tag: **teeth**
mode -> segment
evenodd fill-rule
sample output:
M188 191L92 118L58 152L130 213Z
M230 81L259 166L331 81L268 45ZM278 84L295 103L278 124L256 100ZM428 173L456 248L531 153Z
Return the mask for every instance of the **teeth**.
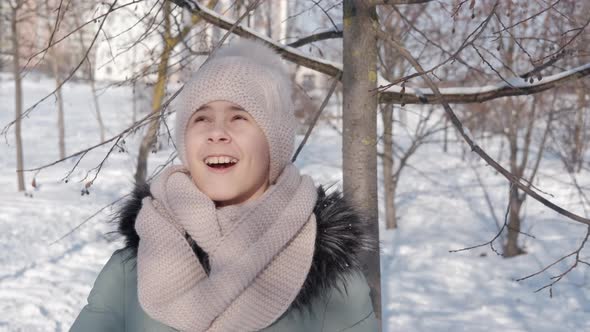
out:
M238 162L238 160L237 159L225 156L221 156L223 157L210 157L205 160L205 163L209 165L213 164L232 163L234 164Z

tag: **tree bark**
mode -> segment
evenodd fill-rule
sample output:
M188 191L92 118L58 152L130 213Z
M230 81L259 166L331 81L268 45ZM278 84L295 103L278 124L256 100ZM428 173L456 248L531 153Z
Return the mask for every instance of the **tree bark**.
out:
M383 156L382 161L384 193L384 197L386 229L393 229L397 228L396 212L395 205L395 183L393 177L393 168L394 164L393 153L393 105L390 104L382 106L381 110L384 129L383 130Z
M377 78L377 38L375 30L378 23L375 8L365 1L344 0L343 9L343 69L343 142L342 146L343 162L343 177L344 195L351 202L365 215L371 235L379 239L377 183L377 154L376 143L377 95L371 91L376 88ZM370 253L364 260L365 264L364 268L371 291L371 296L375 313L381 330L381 296L379 251Z
M507 137L509 145L509 163L510 171L517 179L523 176L527 158L528 151L522 151L522 162L519 166L518 158L519 146L519 130L521 122L521 113L514 110L526 109L515 99L509 99L504 102L504 113L506 118L508 129ZM518 238L520 233L521 225L520 211L524 197L521 202L518 186L510 184L509 199L510 208L508 218L508 223L507 236L503 252L504 257L512 257L525 253L518 245ZM505 62L510 69L514 66L516 45L514 39L508 42ZM535 121L533 116L530 121ZM533 125L529 122L529 128ZM511 24L513 17L510 17ZM509 9L511 8L511 4L509 4Z
M54 46L47 49L52 72L54 79L56 88L55 96L57 100L57 121L58 141L59 159L64 159L66 154L65 149L65 135L64 112L61 84L58 52ZM51 23L51 11L49 1L45 0L45 11L46 29L49 31L55 30ZM59 13L55 20L60 21L64 20L62 15L60 18Z
M172 10L170 0L164 3L164 30L163 40L164 48L160 56L160 61L158 67L158 77L154 89L152 100L152 108L151 113L152 117L152 121L145 136L144 137L140 146L137 162L137 167L135 175L135 182L140 183L145 182L147 174L147 161L149 152L153 150L159 125L159 119L155 115L159 112L163 102L168 75L168 65L171 54L176 45L185 38L193 27L201 20L201 16L194 14L191 17L191 22L182 29L179 33L174 36L171 35L171 20ZM218 0L210 0L207 6L210 10L217 4Z
M511 186L510 195L510 208L509 215L508 232L506 244L504 248L504 257L512 257L526 253L523 249L518 246L518 239L521 227L520 211L524 200L520 197L518 188L515 186Z
M58 107L58 117L57 122L58 136L58 140L59 158L61 159L65 158L66 153L65 148L65 131L64 110L62 93L62 89L60 88L56 90L56 95ZM59 65L56 53L53 47L48 50L50 57L51 65L56 87L59 87L60 83Z
M135 177L135 182L140 183L145 182L147 174L147 161L149 154L154 148L154 144L156 144L156 136L160 122L157 117L154 116L145 135L142 140L139 151L137 162L137 167ZM156 115L160 110L165 94L165 90L168 73L168 63L172 49L169 44L170 43L165 42L164 49L160 57L160 62L158 66L158 78L153 92L151 110L152 115ZM167 1L166 4L170 4Z
M513 257L521 254L525 252L518 246L518 238L521 226L520 213L521 204L519 200L519 191L516 186L510 185L509 200L510 207L508 219L508 229L506 242L504 248L504 257ZM506 112L509 123L508 128L508 134L510 166L510 172L519 178L523 175L519 173L518 160L518 152L519 148L518 143L519 112L512 111L517 107L510 99L506 103Z
M168 75L168 64L172 51L176 44L171 36L171 24L170 20L171 12L171 7L170 2L166 1L164 5L164 30L163 43L164 47L160 57L160 61L158 67L158 77L153 92L151 110L152 120L145 135L142 140L139 151L137 162L137 167L135 177L135 183L141 183L146 181L147 171L147 161L150 151L155 150L156 138L160 122L156 115L160 110L165 95L165 91Z
M578 108L576 114L576 118L574 132L574 145L572 153L573 155L572 169L570 170L573 172L580 172L583 165L584 157L584 144L585 146L584 133L586 128L584 116L584 112L586 111L585 105L585 101L586 91L582 88L585 86L581 83L582 87L578 88Z
M90 58L90 53L86 59L88 70L88 77L91 88L96 115L100 133L100 141L102 144L105 140L105 129L100 109L100 106L96 89L96 85L94 73L95 63L93 67L93 62ZM86 48L83 36L83 30L81 29L78 34L79 42L83 53ZM77 26L81 26L80 19L78 15L73 15ZM93 60L96 60L96 56L92 56ZM133 52L136 52L135 47Z
M22 83L20 71L20 61L19 43L17 21L17 9L12 7L11 20L13 54L13 74L15 82L15 139L16 143L17 175L18 191L25 191L25 183L24 174L22 171L24 168L23 147L21 129L21 119L23 99L22 92Z
M93 99L98 123L100 132L100 139L101 143L105 141L105 128L104 123L102 119L99 101L98 98L98 93L97 95L95 80L93 72L93 68L89 68L90 78L89 76L90 81L91 89L93 95ZM88 60L90 64L90 60L88 59Z

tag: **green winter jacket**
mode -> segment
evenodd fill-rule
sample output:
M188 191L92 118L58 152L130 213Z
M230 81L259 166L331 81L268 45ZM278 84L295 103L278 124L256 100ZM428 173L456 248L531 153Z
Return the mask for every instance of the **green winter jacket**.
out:
M376 244L368 237L358 216L337 191L327 196L321 186L318 192L318 201L314 210L318 226L315 252L311 269L300 292L285 314L271 325L262 331L300 332L334 332L338 331L357 332L377 331L377 325L369 293L369 288L360 268L359 254L365 250L372 250ZM135 218L141 206L141 199L150 194L148 186L138 186L131 197L119 214L119 232L126 237L126 247L115 252L99 274L88 297L88 304L84 307L75 321L70 331L77 332L91 332L95 331L124 332L146 331L160 332L176 330L149 317L143 310L138 301L136 263L137 246L139 241L134 228ZM206 255L193 240L191 244L201 262L207 261Z

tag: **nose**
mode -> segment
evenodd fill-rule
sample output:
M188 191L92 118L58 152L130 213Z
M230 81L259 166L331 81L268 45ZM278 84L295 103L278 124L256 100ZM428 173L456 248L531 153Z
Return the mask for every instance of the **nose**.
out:
M208 137L207 139L209 143L213 143L222 142L227 143L231 141L231 137L230 136L226 130L224 124L219 124L219 123L214 125L208 133Z

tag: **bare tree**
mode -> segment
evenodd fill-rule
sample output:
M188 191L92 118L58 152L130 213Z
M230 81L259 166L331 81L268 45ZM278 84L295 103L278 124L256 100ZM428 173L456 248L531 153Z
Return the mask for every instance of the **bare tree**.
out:
M377 105L428 104L441 105L447 118L470 149L510 182L510 187L516 189L566 217L590 226L590 220L564 209L540 195L537 189L523 177L529 157L529 146L520 144L532 138L532 129L525 132L523 139L520 128L513 130L517 138L511 148L516 150L514 167L505 168L478 145L468 127L477 128L476 123L464 125L451 105L487 102L505 97L524 96L541 93L580 79L590 74L590 65L586 58L579 56L563 67L555 64L571 52L571 44L590 23L588 19L572 20L572 35L549 41L555 48L539 47L539 54L531 55L523 40L530 40L513 35L512 30L519 26L526 27L534 17L540 17L555 5L538 4L541 8L538 14L513 20L505 25L499 13L500 9L507 10L498 0L493 3L481 3L473 1L459 1L449 6L441 2L442 13L453 20L453 32L456 24L464 26L461 37L450 40L445 44L430 39L416 21L398 13L398 18L404 21L407 30L416 36L414 41L403 39L382 27L375 6L416 6L428 16L429 5L418 5L431 1L405 0L343 1L343 31L335 30L303 38L290 44L299 46L325 38L343 38L343 63L339 64L294 50L275 40L262 38L252 30L203 7L197 1L175 0L162 3L164 14L162 18L164 47L158 60L157 79L150 114L104 143L112 145L110 152L128 135L142 126L150 125L140 149L136 182L145 180L147 154L154 146L159 125L169 114L165 108L170 100L164 101L166 80L173 65L169 63L174 47L184 40L182 32L191 29L192 25L181 27L173 34L171 21L175 21L171 1L187 10L195 21L202 20L239 36L258 39L280 52L287 60L340 80L343 86L343 163L344 195L364 214L372 235L379 239L377 189ZM366 257L366 272L377 317L381 318L379 252ZM399 69L378 88L378 39L398 58L391 65ZM529 111L521 111L519 99L513 98L506 102L518 115L516 126L535 128L533 119L542 119L536 109L539 103L523 103ZM498 48L505 55L484 51L489 49L488 36L490 32L508 48ZM478 21L463 22L454 18L466 11ZM82 157L95 146L68 157ZM518 52L512 65L506 59ZM442 86L441 72L449 76ZM392 122L394 117L385 114L385 122ZM531 43L539 43L539 36L533 36ZM519 234L518 226L508 225ZM489 113L496 108L490 103ZM395 142L387 142L394 150ZM429 68L425 69L422 63L429 63ZM514 208L513 203L510 199L509 208ZM463 88L468 81L470 88ZM495 25L498 30L490 31Z
M96 116L97 121L100 133L100 142L104 142L106 138L105 137L105 128L104 123L102 117L96 84L95 76L96 60L96 55L91 57L86 57L88 79L91 89ZM75 9L77 9L73 16L74 21L76 27L80 27L82 23L80 18L86 13L88 9L81 5ZM80 49L83 51L87 49L86 42L84 38L84 30L80 29L78 33L78 41L80 45Z
M400 146L396 154L393 139L395 123L399 123L400 127L404 127L405 123L405 112L393 104L380 104L383 127L382 139L383 145L383 153L380 155L382 163L384 195L383 204L385 211L385 224L387 229L394 229L398 227L395 200L395 196L401 173L409 158L417 149L419 136L415 135L411 145L406 151L402 152ZM381 75L388 81L393 81L395 76L400 76L404 73L403 62L398 61L399 55L394 49L382 46L381 44L379 57L380 71ZM399 24L403 17L393 13L393 9L384 10L383 7L379 12L380 24L383 30L394 36L399 40L405 40L408 35L408 30L403 24ZM410 7L411 12L407 13L410 18L410 22L414 21L420 16L422 12L418 10L414 10ZM398 121L394 121L394 111L397 107ZM400 158L394 158L396 155Z
M161 110L165 95L167 81L169 73L169 62L173 51L183 40L188 35L191 30L201 19L199 15L192 15L189 24L181 27L175 35L173 30L173 21L177 21L172 10L172 3L168 1L163 1L163 27L162 38L163 48L160 54L157 72L157 78L152 97L151 110L152 114L158 114ZM160 121L153 121L150 125L141 143L137 161L137 167L135 175L135 180L137 184L145 181L147 173L147 159L150 151L157 151L155 147L158 129ZM216 5L217 0L210 0L207 6L211 8Z
M53 47L48 49L49 60L56 87L57 115L58 148L59 154L59 158L62 159L66 157L65 138L64 104L61 86L62 79L61 75L62 70L60 66L62 63L62 55L57 48ZM47 31L54 31L57 33L64 19L64 15L67 11L67 8L54 8L51 0L44 0L43 6L45 10L43 14ZM53 11L57 13L55 19L52 15ZM59 7L63 6L60 2ZM71 2L67 2L68 6Z
M343 4L343 19L345 23L343 29L343 66L348 69L343 72L342 82L343 86L343 141L342 145L343 161L343 180L344 195L365 213L367 220L374 221L366 224L371 228L370 233L379 236L378 221L377 172L377 138L376 131L377 95L371 92L377 87L377 38L373 28L377 24L375 7L363 1L345 0ZM370 253L369 257L365 257L365 265L376 317L381 323L381 304L380 263L379 254Z
M15 134L16 150L18 191L25 191L25 180L23 171L24 167L22 134L21 119L22 121L23 105L22 78L20 58L21 58L20 52L22 45L20 44L21 34L19 27L22 22L27 19L29 12L34 9L30 1L24 0L11 0L7 2L10 9L9 18L11 24L12 58L12 69L15 85Z

